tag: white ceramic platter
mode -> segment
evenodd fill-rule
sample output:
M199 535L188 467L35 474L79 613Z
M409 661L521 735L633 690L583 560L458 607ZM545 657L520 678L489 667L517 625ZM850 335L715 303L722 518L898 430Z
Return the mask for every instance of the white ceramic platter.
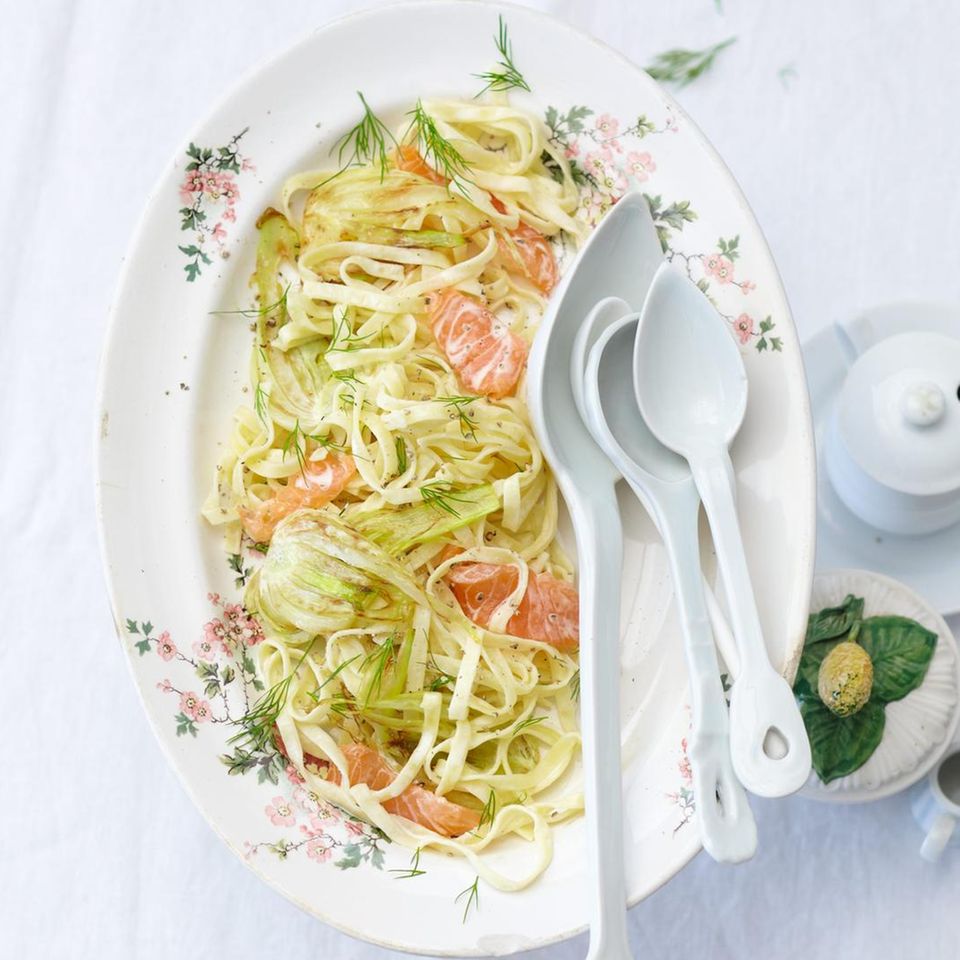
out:
M746 422L734 449L744 534L771 657L791 677L802 644L812 568L814 519L813 449L799 347L777 274L760 231L728 171L679 107L641 71L607 48L559 22L523 8L471 2L399 3L345 19L314 34L239 85L177 152L153 194L127 260L103 362L98 489L104 552L119 635L157 737L195 802L227 844L268 882L321 919L366 940L419 953L474 955L507 953L568 937L584 925L582 824L557 829L554 862L535 886L514 895L481 888L479 906L468 914L453 899L474 880L463 861L425 855L423 876L401 881L389 871L407 867L410 855L319 804L287 772L278 754L238 756L227 743L244 708L245 648L257 639L256 626L234 605L240 595L216 534L205 528L198 515L222 438L244 390L250 339L244 319L211 313L248 306L256 219L291 172L320 163L338 137L356 122L357 88L380 115L397 123L420 95L474 95L480 86L472 75L492 66L498 12L507 18L515 59L534 91L517 98L552 123L553 134L594 181L584 195L582 215L594 222L631 185L647 190L670 253L702 281L742 345L752 390ZM638 505L623 497L627 550L624 573L622 698L627 760L627 870L630 902L636 902L673 876L699 849L683 745L687 728L686 677L663 550ZM508 845L502 861L523 855Z
M876 570L908 585L924 597L944 616L960 612L960 579L956 574L956 559L960 551L960 523L926 536L902 536L877 530L856 517L838 497L824 469L820 469L818 483L817 568L822 570L849 567ZM864 348L891 336L913 331L931 331L960 339L960 306L915 301L892 303L864 311L844 325L848 335ZM822 457L825 434L848 369L847 355L833 326L826 327L803 344L803 349L818 451Z

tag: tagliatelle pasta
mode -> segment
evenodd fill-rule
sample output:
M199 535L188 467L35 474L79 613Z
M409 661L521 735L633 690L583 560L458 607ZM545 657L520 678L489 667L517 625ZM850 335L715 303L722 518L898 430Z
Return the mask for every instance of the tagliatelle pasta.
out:
M254 404L240 408L202 514L224 529L229 552L239 551L242 538L260 540L266 556L248 583L245 604L265 627L256 668L268 692L248 720L250 737L274 736L313 790L412 848L435 848L467 858L481 877L502 890L521 889L545 869L552 855L552 824L582 811L578 788L560 789L580 749L576 722L577 642L550 643L558 628L525 638L503 632L536 576L572 580L572 568L556 540L558 492L537 445L522 398L523 360L556 275L548 238L581 239L587 227L574 217L579 195L563 156L549 142L542 121L496 94L482 101L430 100L416 106L427 122L382 138L386 149L362 165L299 172L285 183L277 206L260 217L251 373ZM503 569L503 596L482 627L468 618L446 580L454 566L481 562L492 583ZM491 865L485 851L508 835L529 841L531 853L522 871L510 877ZM429 807L456 812L476 827L457 835ZM554 615L526 605L523 622ZM436 312L453 301L457 314L440 322ZM548 259L552 274L535 274Z

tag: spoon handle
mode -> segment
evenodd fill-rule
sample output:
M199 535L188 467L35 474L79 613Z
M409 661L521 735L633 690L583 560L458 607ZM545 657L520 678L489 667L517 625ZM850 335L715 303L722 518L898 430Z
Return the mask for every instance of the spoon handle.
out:
M760 796L779 797L797 791L809 777L811 766L810 746L796 701L788 682L771 666L764 641L738 520L729 455L724 447L707 456L690 459L690 465L708 517L729 606L732 626L738 649L739 669L731 694L730 731L733 765L738 778L747 789Z
M612 489L610 495L593 499L580 498L571 505L578 552L580 607L580 703L590 926L588 960L631 960L626 927L626 887L624 878L619 694L620 676L620 585L622 570L622 532L618 507Z
M731 758L728 709L721 681L713 634L710 626L699 559L698 515L700 499L679 498L673 509L663 511L658 524L669 556L684 638L690 682L692 715L688 754L691 766L694 796L703 845L712 858L720 862L737 863L752 858L758 845L756 825L742 785L735 775Z

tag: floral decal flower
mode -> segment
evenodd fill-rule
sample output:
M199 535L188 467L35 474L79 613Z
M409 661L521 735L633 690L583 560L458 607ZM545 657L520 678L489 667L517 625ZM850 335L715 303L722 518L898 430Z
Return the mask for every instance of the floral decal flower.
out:
M608 112L597 115L588 106L576 105L563 112L554 107L547 107L545 118L550 143L563 155L580 190L578 216L591 225L596 224L629 189L655 185L658 166L654 149L645 148L659 136L675 133L680 129L675 115L669 109L659 123L644 114L628 125ZM666 257L681 266L711 301L730 326L732 333L743 346L752 345L758 352L782 350L782 339L774 334L775 324L770 315L759 321L738 305L728 309L727 291L737 291L746 298L757 288L755 282L739 275L736 262L740 255L739 236L719 239L715 249L701 252L688 252L680 248L684 227L698 218L689 200L666 200L662 193L649 192L645 194ZM544 153L544 162L556 178L562 177L559 161Z
M679 809L681 816L679 823L674 827L674 835L687 823L692 819L695 811L695 805L693 792L692 771L688 755L688 742L686 736L681 742L681 754L677 764L677 769L680 775L681 783L677 790L666 795Z
M140 657L155 653L160 662L178 668L180 674L157 681L156 690L177 697L173 719L177 736L198 737L203 724L242 728L242 719L264 690L251 653L265 637L260 623L240 604L225 601L219 594L211 593L207 595L216 612L203 626L195 640L177 645L167 630L157 633L151 621L126 620L126 631ZM384 865L384 845L389 842L380 830L334 807L308 788L302 775L273 742L245 745L242 740L220 758L228 775L241 776L255 773L258 783L274 789L263 809L272 827L287 833L275 839L245 844L248 858L264 850L282 859L301 849L309 860L318 864L330 861L341 870L367 865L380 870ZM236 555L227 561L243 582L252 570Z
M255 170L250 160L239 153L238 144L249 128L245 128L225 145L213 149L190 144L186 152L188 160L179 190L180 201L183 205L179 211L182 231L192 231L194 235L193 243L179 245L179 249L188 259L184 269L188 281L193 282L201 275L203 266L212 264L210 253L211 244L222 257L229 256L225 246L227 231L225 224L236 221L236 206L240 193L236 177L242 172Z

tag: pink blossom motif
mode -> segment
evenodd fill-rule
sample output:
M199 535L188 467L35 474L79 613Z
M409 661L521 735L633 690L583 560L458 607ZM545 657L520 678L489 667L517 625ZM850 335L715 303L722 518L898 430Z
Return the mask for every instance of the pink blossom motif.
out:
M188 206L192 206L196 198L195 194L204 192L206 181L206 175L200 170L187 171L183 182L180 187L180 196L181 202Z
M183 692L180 697L180 710L188 718L197 722L205 722L210 719L210 710L209 703L201 698L196 692Z
M732 261L720 254L712 254L706 258L704 265L706 272L712 276L721 284L726 284L732 282L734 275L734 266Z
M248 159L244 158L241 163L241 172L256 172L256 166Z
M227 233L222 223L218 221L213 228L211 234L212 237L216 242L221 243L226 239Z
M756 289L756 285L753 281L745 280L740 283L740 290L743 295L748 295L752 291Z
M286 800L281 795L273 798L272 802L265 807L265 813L273 825L278 826L290 827L295 824L295 816L292 809Z
M296 786L305 783L304 779L293 764L288 764L285 768L285 773L290 783Z
M170 661L175 657L178 651L170 637L169 632L165 631L157 638L157 654L165 661Z
M345 823L345 827L348 833L350 833L355 836L360 837L364 835L364 824L358 821L352 820L347 820Z
M207 595L207 600L213 604L220 606L221 602L221 598L219 593L209 592Z
M649 152L638 152L634 151L627 155L627 169L637 182L641 183L647 181L652 173L656 170L656 164Z
M192 646L194 653L198 659L208 662L213 662L216 657L216 648L210 640L206 636L202 639L194 642Z
M223 200L229 205L233 205L239 197L236 183L232 175L228 173L211 172L206 175L203 188L207 197L214 201Z
M222 212L222 219L231 222L236 222L236 215L235 211L233 207L229 207Z
M574 140L567 144L565 148L565 156L569 159L577 158L580 154L580 146L578 141Z
M692 780L692 770L687 753L687 740L685 737L681 743L681 747L682 751L680 760L678 763L678 769L683 779L687 781Z
M307 842L306 847L307 857L317 862L324 862L330 859L333 849L333 845L326 836L322 837L317 837Z
M243 644L247 646L255 646L265 638L260 623L239 604L229 604L224 607L224 612L227 621L229 635L234 642Z
M745 313L743 313L735 320L734 327L741 344L746 344L754 333L754 319Z
M584 159L584 165L586 169L593 177L599 181L606 176L608 168L612 163L613 159L612 153L609 148L604 147L599 150L587 153Z
M226 625L220 619L214 619L203 625L204 635L203 641L212 647L218 646L222 648L225 653L229 654L233 653L227 643L228 638Z
M619 120L609 114L602 114L596 118L595 126L596 130L603 138L608 139L614 138L618 135L619 129Z
M170 692L174 689L173 688L170 679L165 678L161 681L156 684L158 690L165 693Z
M306 837L325 836L325 827L329 822L334 822L336 818L328 815L311 815L308 825L300 824L300 832Z

